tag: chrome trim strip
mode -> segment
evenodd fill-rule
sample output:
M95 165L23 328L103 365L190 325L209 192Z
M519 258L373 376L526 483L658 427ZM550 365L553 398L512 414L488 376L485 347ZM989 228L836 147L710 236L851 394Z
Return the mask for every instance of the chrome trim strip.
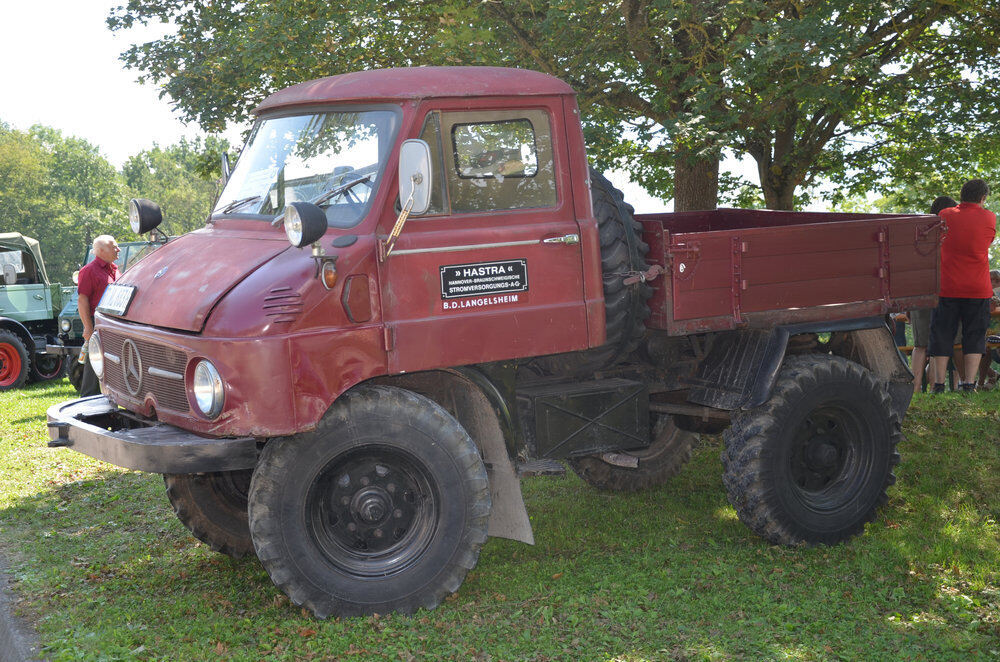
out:
M183 381L184 377L182 374L171 372L154 367L149 367L147 371L150 375L163 377L170 379Z
M122 359L116 355L104 352L104 358L109 361L116 364L120 364Z
M391 254L395 255L430 253L451 252L489 248L494 248L527 245L535 245L541 243L543 240L524 240L526 241L504 242L472 245L450 246L436 247L416 249L406 249L404 250L394 249Z

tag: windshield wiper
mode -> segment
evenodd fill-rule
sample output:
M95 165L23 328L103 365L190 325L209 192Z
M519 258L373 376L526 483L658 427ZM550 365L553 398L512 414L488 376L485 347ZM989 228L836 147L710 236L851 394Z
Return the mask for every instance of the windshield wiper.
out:
M333 198L346 192L360 183L370 181L374 178L374 173L370 173L365 175L332 189L327 192L322 194L312 202L314 204L319 205Z
M217 213L229 213L249 203L256 201L260 199L260 195L256 195L239 199L232 202Z

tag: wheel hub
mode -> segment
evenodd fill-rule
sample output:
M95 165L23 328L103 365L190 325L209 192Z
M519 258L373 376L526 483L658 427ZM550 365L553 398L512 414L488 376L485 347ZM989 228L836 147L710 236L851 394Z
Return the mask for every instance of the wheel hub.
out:
M14 382L20 373L21 367L20 358L15 350L9 344L0 345L0 385L8 385Z
M424 473L407 459L387 453L380 455L358 452L343 456L325 469L315 484L308 504L309 524L314 539L327 558L350 572L361 575L381 576L400 568L416 557L432 533L437 501L429 487Z
M813 439L806 449L806 460L811 469L818 471L828 470L837 466L839 453L833 439L826 436L821 436Z
M391 497L381 489L373 487L361 490L355 495L352 505L352 513L365 524L377 524L383 521L391 510Z
M796 436L795 449L791 458L791 467L793 478L798 487L808 492L820 492L836 481L844 469L850 434L845 425L844 415L838 409L822 408L813 412L803 423Z

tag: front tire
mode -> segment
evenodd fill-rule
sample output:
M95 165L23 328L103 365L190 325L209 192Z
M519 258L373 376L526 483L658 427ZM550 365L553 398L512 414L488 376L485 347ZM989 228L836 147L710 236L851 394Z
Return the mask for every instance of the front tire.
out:
M248 520L248 494L252 472L248 470L239 471L191 474L164 474L164 480L168 498L178 519L194 536L215 551L237 559L253 553Z
M900 435L900 419L893 409L886 385L861 365L837 356L803 355L786 358L769 401L761 407L739 413L724 435L723 478L729 500L742 520L754 532L775 544L834 544L861 533L887 499L886 489L896 481L892 469L900 462L896 448Z
M491 502L485 466L473 441L453 417L432 400L409 391L389 386L365 386L342 395L312 433L271 440L263 451L251 483L249 506L251 535L257 555L274 583L296 604L308 608L319 618L399 611L408 614L420 607L432 609L460 586L466 574L474 567L486 535Z
M652 431L653 441L648 448L632 451L621 451L619 455L632 455L638 463L635 468L619 466L605 462L599 454L569 459L569 463L574 472L592 487L615 492L634 492L662 485L678 473L691 457L693 448L700 437L696 434L679 429L670 415L663 415L656 418Z
M9 331L0 331L0 391L4 391L18 388L24 384L28 376L30 361L24 344L17 335Z

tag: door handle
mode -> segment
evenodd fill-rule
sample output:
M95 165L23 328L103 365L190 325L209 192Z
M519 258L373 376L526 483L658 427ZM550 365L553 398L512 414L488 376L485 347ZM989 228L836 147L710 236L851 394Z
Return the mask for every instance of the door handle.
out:
M37 300L44 300L44 296L39 294L34 294L33 297Z
M575 244L579 243L580 239L578 234L568 234L561 237L548 238L542 240L542 243L551 244L559 243L564 244Z

